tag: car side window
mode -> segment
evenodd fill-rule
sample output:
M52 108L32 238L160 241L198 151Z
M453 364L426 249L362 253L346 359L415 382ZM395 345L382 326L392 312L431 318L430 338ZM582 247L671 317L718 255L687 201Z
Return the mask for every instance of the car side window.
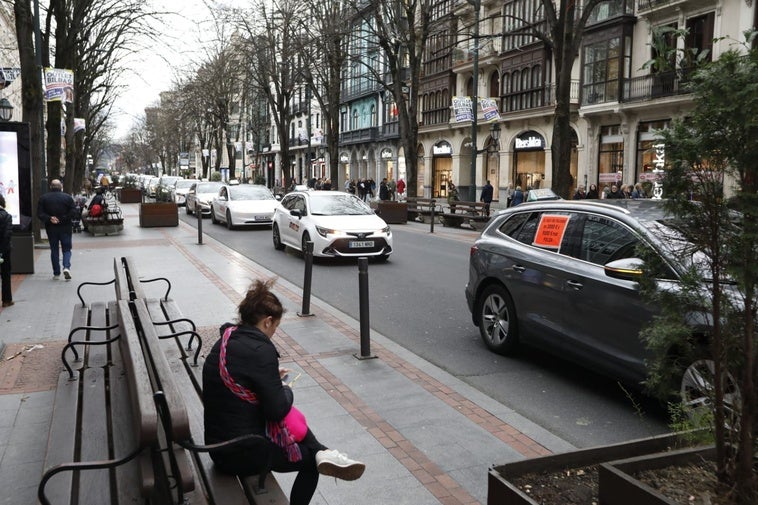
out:
M292 210L292 206L294 201L294 197L292 196L285 196L281 202L281 206L285 209L290 210Z
M299 210L304 216L306 213L306 206L304 198L300 196L299 196L295 198L295 203L293 208Z
M514 214L503 222L498 229L499 232L511 237L515 239L514 235L518 233L524 223L530 215L527 211L522 213Z
M522 226L511 235L515 240L528 245L532 245L539 225L541 214L536 212L528 215Z
M601 266L618 259L637 257L636 249L640 241L632 231L620 223L602 216L588 215L585 221L579 254L579 258Z

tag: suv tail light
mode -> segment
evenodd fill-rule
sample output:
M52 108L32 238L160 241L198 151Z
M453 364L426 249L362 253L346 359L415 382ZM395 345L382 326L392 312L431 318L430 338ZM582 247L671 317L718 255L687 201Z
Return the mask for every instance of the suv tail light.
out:
M478 247L477 245L473 245L470 249L470 257L473 257L478 251Z

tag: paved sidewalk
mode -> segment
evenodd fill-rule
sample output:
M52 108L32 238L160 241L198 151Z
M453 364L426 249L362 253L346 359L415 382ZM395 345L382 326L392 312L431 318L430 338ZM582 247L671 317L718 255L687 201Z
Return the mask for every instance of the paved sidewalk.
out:
M492 465L572 449L571 445L374 331L371 335L371 350L377 359L359 360L354 355L360 354L359 321L311 296L311 317L297 317L302 305L302 289L280 278L274 289L288 310L274 339L285 365L303 374L295 387L295 399L319 439L328 446L342 450L368 464L365 475L355 483L322 478L312 504L484 504L487 496L487 469ZM14 276L14 306L0 310L0 346L5 346L0 372L0 504L36 504L36 487L42 473L55 383L61 368L59 354L68 331L79 282L112 280L112 258L127 255L134 258L143 278L166 276L173 284L171 294L185 315L193 319L203 335L216 336L218 324L235 318L235 308L252 280L276 275L206 235L202 246L197 243L197 229L180 222L179 228L139 228L136 204L121 206L126 220L122 234L95 238L86 233L74 235L71 282L52 280L48 249L35 249L35 275ZM471 239L472 231L434 228L438 240ZM294 475L275 474L286 491L290 488ZM160 283L144 285L148 296L160 296ZM429 226L414 223L405 226L422 234ZM113 299L110 286L106 298Z

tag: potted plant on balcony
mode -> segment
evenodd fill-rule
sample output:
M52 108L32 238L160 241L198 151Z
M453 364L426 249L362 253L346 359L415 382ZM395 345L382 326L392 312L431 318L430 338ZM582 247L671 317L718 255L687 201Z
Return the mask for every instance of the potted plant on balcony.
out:
M178 226L178 205L173 201L171 189L165 185L159 184L156 188L155 202L144 202L140 204L139 218L141 227L155 227Z

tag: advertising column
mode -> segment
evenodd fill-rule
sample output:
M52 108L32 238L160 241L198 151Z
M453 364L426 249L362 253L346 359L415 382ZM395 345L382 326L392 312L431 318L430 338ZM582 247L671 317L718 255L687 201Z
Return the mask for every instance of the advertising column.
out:
M28 123L6 122L0 124L0 192L6 199L6 209L12 217L13 228L11 266L13 274L34 273L34 240L32 232L32 215L31 168L30 133Z

